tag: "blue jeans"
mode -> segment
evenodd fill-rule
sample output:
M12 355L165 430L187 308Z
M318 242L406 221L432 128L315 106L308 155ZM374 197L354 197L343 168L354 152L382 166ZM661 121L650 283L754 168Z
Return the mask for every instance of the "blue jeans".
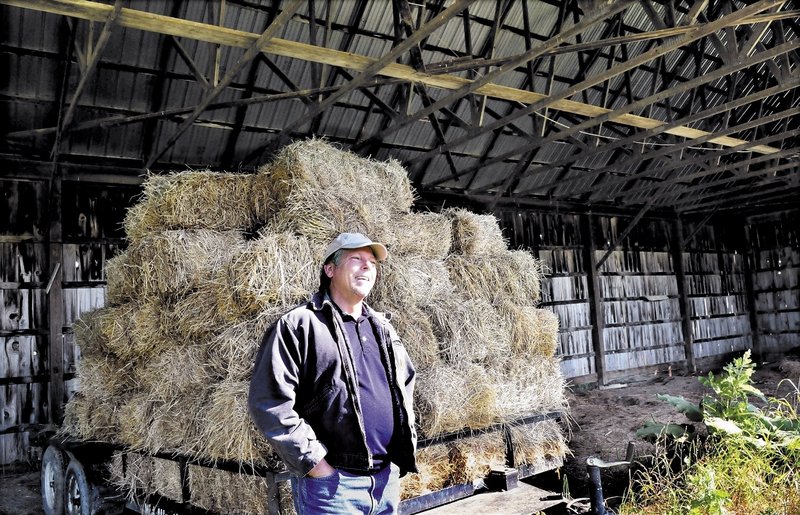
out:
M400 491L399 468L393 464L374 475L358 475L337 469L331 476L321 478L301 477L303 478L292 477L291 483L295 507L298 515L335 514L362 514L366 515L393 514L398 512Z

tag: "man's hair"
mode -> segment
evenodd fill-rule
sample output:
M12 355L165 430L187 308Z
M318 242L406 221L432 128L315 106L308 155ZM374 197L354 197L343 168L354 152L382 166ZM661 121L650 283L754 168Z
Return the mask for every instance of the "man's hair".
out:
M325 291L329 289L330 283L330 279L326 274L324 268L326 264L331 263L338 266L341 261L343 255L346 249L339 249L332 254L325 262L322 266L320 270L319 291Z
M353 249L339 249L332 254L325 262L320 269L319 286L319 291L323 292L329 290L331 279L325 274L324 266L329 263L332 263L337 266L339 265L343 256L345 252ZM378 272L379 277L380 272Z

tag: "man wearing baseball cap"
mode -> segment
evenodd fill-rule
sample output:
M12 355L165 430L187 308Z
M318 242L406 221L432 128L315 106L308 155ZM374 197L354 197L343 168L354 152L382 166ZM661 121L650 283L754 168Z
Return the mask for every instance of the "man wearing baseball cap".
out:
M387 316L371 309L364 301L376 282L379 263L388 257L387 247L359 233L341 233L326 248L320 273L320 289L309 301L284 315L267 332L257 356L249 394L249 409L253 419L292 474L292 487L295 506L299 515L314 513L396 513L399 505L399 476L417 471L415 458L416 438L412 400L415 372L406 352Z

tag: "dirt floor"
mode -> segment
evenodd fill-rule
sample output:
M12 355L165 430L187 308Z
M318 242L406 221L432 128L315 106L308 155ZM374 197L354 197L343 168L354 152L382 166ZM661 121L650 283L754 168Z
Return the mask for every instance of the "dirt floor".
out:
M542 477L542 486L551 491L562 492L566 487L573 498L587 498L589 494L585 460L592 455L607 462L624 459L629 441L635 442L636 457L652 453L652 448L635 436L635 432L648 420L663 422L685 422L681 415L670 405L657 399L657 394L664 393L684 396L687 400L698 402L708 390L699 382L698 375L705 375L707 371L690 376L671 375L666 371L660 371L647 381L614 385L600 389L587 389L571 388L569 394L571 413L569 446L573 455L567 458L559 476ZM33 515L42 513L37 464L23 464L12 466L0 467L0 515ZM758 369L754 377L754 385L767 395L785 395L792 389L786 382L778 389L779 382L786 377L798 385L800 378L800 361L795 358L777 363L770 363ZM627 470L622 468L603 471L604 490L609 499L621 493L620 487L627 483ZM471 513L497 513L471 507ZM513 511L522 514L526 511Z

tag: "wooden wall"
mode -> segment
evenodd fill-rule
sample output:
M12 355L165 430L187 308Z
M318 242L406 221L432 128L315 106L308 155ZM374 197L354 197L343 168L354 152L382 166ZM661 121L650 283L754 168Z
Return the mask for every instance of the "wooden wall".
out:
M0 327L0 465L29 459L31 432L61 419L64 406L75 386L75 363L79 356L72 333L72 325L82 312L105 304L104 262L124 245L122 223L126 209L140 190L138 186L119 186L64 179L4 179L0 182Z
M749 220L747 227L752 259L754 263L752 275L755 314L754 323L762 351L767 355L798 345L800 337L800 213L796 211L773 216L763 216Z
M630 228L634 217L515 210L495 212L512 247L529 249L546 265L541 307L551 309L560 317L559 346L563 373L575 383L596 382L601 384L679 370L694 371L719 365L735 353L749 348L764 359L800 346L800 330L798 212L739 223L721 219L680 221L677 217L643 218Z

